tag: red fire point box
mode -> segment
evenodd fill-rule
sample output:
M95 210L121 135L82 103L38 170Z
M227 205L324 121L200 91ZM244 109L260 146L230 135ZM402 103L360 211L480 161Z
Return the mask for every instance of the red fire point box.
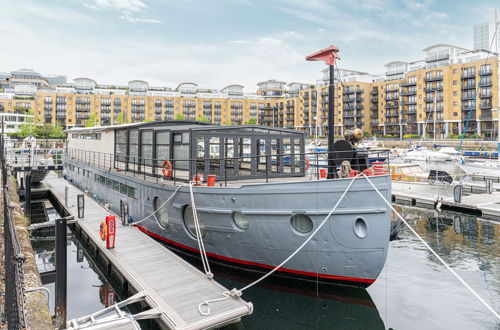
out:
M110 249L115 247L116 224L116 219L114 215L108 215L110 216L106 216L107 233L106 240L106 248Z

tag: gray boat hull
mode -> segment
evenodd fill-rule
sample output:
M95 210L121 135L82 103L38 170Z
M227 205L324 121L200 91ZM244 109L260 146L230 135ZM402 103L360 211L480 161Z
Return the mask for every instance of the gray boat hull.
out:
M352 179L308 181L299 178L296 182L252 184L230 187L194 187L195 202L206 233L203 239L209 257L236 267L268 271L279 264L298 248L311 233L303 234L296 231L291 224L291 217L295 214L305 214L313 221L313 230L317 228L333 207ZM283 275L326 282L332 282L365 287L373 283L384 266L387 254L390 230L390 211L383 201L364 178L357 178L333 215L311 241L278 272ZM66 177L78 186L87 190L98 199L109 204L111 209L119 213L121 200L128 202L132 221L137 221L154 212L153 201L156 195L164 202L178 187L150 182L119 173L106 171L67 159L68 164L90 171L85 176L79 171L65 171ZM184 209L191 204L189 189L186 183L165 206L168 214L168 225L162 225L155 214L136 226L143 231L177 249L194 254L198 253L197 242L184 223ZM137 188L136 198L130 198L93 180L94 173ZM376 176L369 178L389 201L391 196L391 176ZM239 229L232 218L235 211L241 212L248 220L248 230ZM366 237L359 237L358 219L363 219Z

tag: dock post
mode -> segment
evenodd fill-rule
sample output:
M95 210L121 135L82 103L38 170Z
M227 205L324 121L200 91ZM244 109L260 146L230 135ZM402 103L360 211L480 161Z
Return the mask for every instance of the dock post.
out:
M485 182L486 186L486 193L488 194L492 194L493 189L492 184L492 180L491 178L487 178Z
M25 179L26 190L25 191L25 216L29 219L31 219L31 186L32 179L31 172L27 172Z
M77 204L78 214L78 218L83 218L84 216L85 202L84 198L84 194L78 194L77 197Z
M69 207L68 202L69 186L70 185L66 185L65 188L65 206L68 207Z
M67 224L66 219L56 219L56 230L55 234L56 238L56 278L55 291L56 295L55 300L55 306L56 314L55 325L57 329L65 329L66 325L67 309L66 311L67 299Z

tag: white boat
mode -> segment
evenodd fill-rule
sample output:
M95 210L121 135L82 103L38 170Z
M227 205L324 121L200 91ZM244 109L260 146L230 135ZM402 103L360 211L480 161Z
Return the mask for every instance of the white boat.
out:
M405 156L405 162L412 161L431 161L435 162L446 161L457 161L461 159L461 157L457 152L451 153L449 149L455 149L451 148L441 148L447 150L441 151L443 150L433 150L423 147L413 147Z

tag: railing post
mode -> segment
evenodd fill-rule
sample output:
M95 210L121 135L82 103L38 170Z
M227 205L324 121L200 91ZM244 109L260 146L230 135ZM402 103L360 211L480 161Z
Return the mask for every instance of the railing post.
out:
M57 329L66 329L66 318L67 312L66 308L67 298L67 224L66 219L57 219L56 222L56 277L55 292L56 290L55 305L56 314L55 325Z
M31 181L32 183L31 171L29 171L28 173L27 171L25 186L26 184L25 195L25 214L28 219L31 219L31 190L32 186Z

